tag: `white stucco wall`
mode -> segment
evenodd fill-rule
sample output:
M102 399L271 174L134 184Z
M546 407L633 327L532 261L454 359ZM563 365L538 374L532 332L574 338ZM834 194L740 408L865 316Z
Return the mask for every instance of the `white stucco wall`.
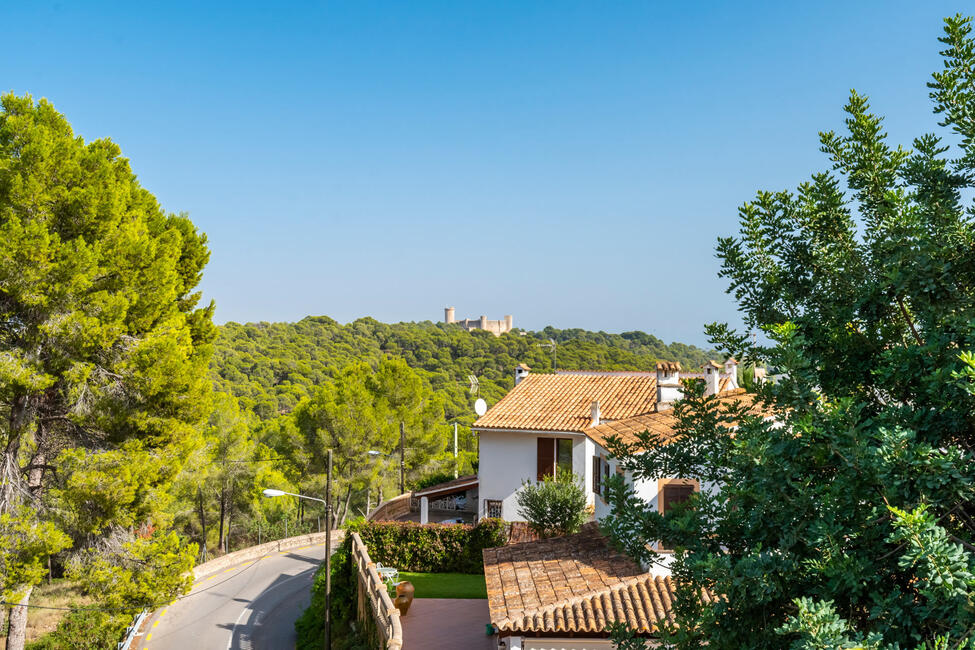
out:
M596 452L597 446L590 438L584 436L583 444L575 445L573 449L574 452L573 463L574 468L582 467L582 471L575 469L573 471L583 479L583 487L587 497L587 505L594 505L598 500L592 489L593 481L592 460L593 456Z
M502 518L508 521L525 521L517 512L516 494L525 480L534 481L537 477L537 437L568 438L573 440L573 473L587 477L587 490L591 492L591 480L586 472L591 472L591 467L587 468L587 446L591 449L594 443L582 434L526 432L479 431L479 463L478 467L479 491L478 517L486 516L486 500L502 500Z

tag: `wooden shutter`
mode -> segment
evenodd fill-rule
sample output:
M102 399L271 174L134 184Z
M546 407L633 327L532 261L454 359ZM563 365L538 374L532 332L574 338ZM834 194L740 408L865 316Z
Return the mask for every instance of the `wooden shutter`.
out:
M592 472L593 478L593 493L602 495L601 457L597 456L593 456Z
M663 488L663 493L662 497L663 505L663 513L669 511L672 505L685 501L694 493L695 489L693 485L666 484Z
M555 455L556 447L556 440L552 438L537 438L537 480L541 481L547 476L554 477L555 473L555 465L556 459Z

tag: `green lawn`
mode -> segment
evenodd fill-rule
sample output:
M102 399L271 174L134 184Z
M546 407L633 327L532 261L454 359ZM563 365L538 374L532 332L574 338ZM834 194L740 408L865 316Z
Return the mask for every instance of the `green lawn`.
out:
M436 573L423 573L399 572L399 580L411 582L415 588L414 598L474 598L483 599L487 598L484 574Z

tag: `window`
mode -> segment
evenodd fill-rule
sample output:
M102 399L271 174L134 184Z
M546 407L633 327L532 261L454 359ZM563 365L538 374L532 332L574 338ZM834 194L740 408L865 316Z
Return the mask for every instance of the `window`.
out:
M689 499L692 494L699 491L700 485L697 480L677 479L662 479L658 481L658 511L665 516L669 509L676 505ZM662 542L658 544L657 550L670 552L671 549L667 548Z
M609 462L601 456L593 456L592 472L593 480L593 492L605 498L606 494L607 482L610 475L610 469Z
M661 486L659 498L660 513L664 514L672 507L689 499L692 494L697 490L696 486L692 484L676 483L666 483Z
M572 455L572 439L556 439L557 459L557 475L571 474L573 470Z
M489 518L501 518L502 514L502 500L486 500L485 516Z
M559 475L572 472L572 440L561 438L537 438L537 480L541 481L546 477L553 477L558 471Z

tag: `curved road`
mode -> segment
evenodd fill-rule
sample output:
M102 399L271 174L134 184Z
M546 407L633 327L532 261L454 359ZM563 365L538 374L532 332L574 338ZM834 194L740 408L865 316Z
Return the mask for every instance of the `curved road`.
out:
M195 583L191 592L168 606L154 612L143 632L132 644L133 649L154 650L229 649L250 650L293 649L295 644L294 622L310 603L310 590L314 575L325 555L325 547L324 543L271 554L204 577Z

